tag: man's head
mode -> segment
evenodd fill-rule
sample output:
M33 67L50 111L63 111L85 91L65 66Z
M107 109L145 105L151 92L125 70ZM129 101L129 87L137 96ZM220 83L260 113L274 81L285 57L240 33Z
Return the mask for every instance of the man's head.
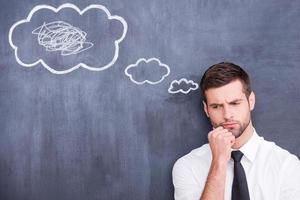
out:
M255 102L255 98L254 94L251 90L250 82L248 74L240 67L232 63L226 63L222 63L216 64L207 69L202 78L200 84L203 100L204 111L209 118L214 128L221 126L231 131L236 138L240 136L248 126L251 120L251 116L250 112L254 109Z

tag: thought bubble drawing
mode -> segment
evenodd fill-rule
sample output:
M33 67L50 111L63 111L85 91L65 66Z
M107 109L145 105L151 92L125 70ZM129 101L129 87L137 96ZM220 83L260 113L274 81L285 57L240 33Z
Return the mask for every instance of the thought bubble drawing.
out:
M199 85L192 80L188 80L184 78L182 78L178 81L179 80L174 80L172 81L168 90L169 93L173 94L178 93L182 93L187 94L192 90L197 90L199 86Z
M157 84L163 81L165 77L169 76L170 70L170 69L168 65L161 63L160 59L154 58L147 59L143 58L139 58L135 64L132 64L126 67L125 72L125 73L130 79L133 83L140 85L147 83L153 85Z
M71 25L65 22L61 21L53 21L55 22L46 23L44 22L42 26L40 26L32 31L32 35L33 34L37 35L38 43L46 48L47 51L61 51L61 55L65 56L82 52L92 47L93 43L89 42L85 42L87 33L83 31L78 28Z
M109 68L115 63L119 55L119 46L125 37L127 32L127 22L121 17L116 15L112 15L106 7L98 4L92 4L81 10L75 4L67 3L56 8L48 5L39 5L34 7L29 13L27 17L13 24L9 31L9 42L14 51L16 61L21 65L25 67L33 67L40 64L54 74L65 74L73 71L81 67L93 71L101 71Z

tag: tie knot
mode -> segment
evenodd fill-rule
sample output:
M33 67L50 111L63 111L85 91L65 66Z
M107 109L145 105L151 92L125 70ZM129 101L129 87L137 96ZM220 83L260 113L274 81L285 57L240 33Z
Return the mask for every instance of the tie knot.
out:
M236 162L240 162L242 157L243 157L243 153L240 151L232 151L231 154L231 156L235 163Z

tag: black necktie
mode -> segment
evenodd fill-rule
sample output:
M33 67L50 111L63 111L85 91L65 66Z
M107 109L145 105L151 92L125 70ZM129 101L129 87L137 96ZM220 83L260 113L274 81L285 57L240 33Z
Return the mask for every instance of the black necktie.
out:
M246 176L243 167L240 162L242 157L243 157L243 153L239 151L232 151L231 156L233 158L234 162L234 175L232 187L232 200L250 200L247 182Z

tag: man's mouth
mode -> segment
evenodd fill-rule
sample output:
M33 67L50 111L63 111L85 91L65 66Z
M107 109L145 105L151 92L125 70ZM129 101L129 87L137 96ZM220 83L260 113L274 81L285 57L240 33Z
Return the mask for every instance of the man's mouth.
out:
M232 122L228 123L230 122L226 123L222 123L221 126L226 129L229 128L234 128L237 124L238 123Z

